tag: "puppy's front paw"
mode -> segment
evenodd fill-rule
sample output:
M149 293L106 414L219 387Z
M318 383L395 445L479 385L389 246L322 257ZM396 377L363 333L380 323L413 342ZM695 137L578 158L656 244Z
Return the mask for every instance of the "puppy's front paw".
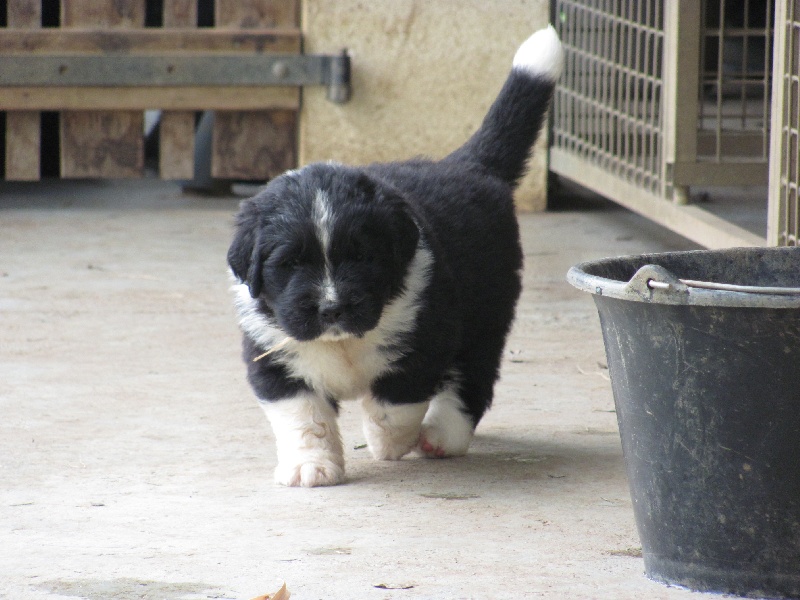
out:
M403 432L403 435L397 435L396 431L394 435L387 435L387 431L379 426L370 426L365 424L364 431L368 446L373 457L378 460L398 460L410 452L417 445L419 438L419 428Z
M461 409L462 403L454 393L445 393L434 398L426 415L423 422L419 443L417 448L420 453L430 458L441 458L466 455L474 430L473 420Z
M293 398L272 402L263 402L262 405L270 421L275 435L278 459L278 465L275 471L275 481L280 485L310 487L336 485L344 480L344 460L343 447L337 424L335 408L326 400L310 393L304 393Z
M403 405L392 405L379 403L370 399L364 401L363 431L369 448L374 458L381 460L398 460L407 454L417 446L419 439L421 422L427 409L427 403L422 403Z
M336 485L344 481L344 465L334 461L317 459L295 464L280 463L275 470L275 480L277 484L293 487L312 487Z
M469 431L464 430L456 431L433 425L435 426L423 426L422 431L417 449L424 455L430 458L442 458L466 455L472 436L471 426Z

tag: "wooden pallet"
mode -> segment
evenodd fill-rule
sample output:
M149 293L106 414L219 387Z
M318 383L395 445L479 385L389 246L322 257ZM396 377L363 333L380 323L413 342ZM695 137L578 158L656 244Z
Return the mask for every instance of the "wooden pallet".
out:
M0 110L5 112L5 149L4 180L39 180L42 173L42 158L57 152L60 178L126 178L143 176L145 168L144 111L161 110L158 139L158 176L164 179L192 179L195 175L195 130L199 112L214 111L211 157L211 176L219 179L264 180L295 166L297 117L300 94L298 87L282 86L181 86L115 87L12 86L0 88ZM297 0L213 0L214 27L198 27L198 0L163 0L162 21L158 27L145 26L146 0L61 0L59 26L42 28L42 6L53 0L7 0L7 26L0 29L0 55L12 56L49 55L77 55L98 56L163 54L178 55L223 55L298 54L301 50ZM58 136L43 136L42 113L57 113ZM51 137L58 142L47 147Z

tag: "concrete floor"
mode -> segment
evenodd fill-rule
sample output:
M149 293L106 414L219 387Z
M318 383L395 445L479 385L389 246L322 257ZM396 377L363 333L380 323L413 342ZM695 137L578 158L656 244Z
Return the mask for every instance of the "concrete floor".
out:
M342 416L350 480L343 487L310 489L277 488L271 480L276 455L268 426L247 385L239 355L240 340L228 292L225 258L236 200L184 196L176 186L151 180L127 182L58 182L0 187L0 598L245 599L277 591L283 581L296 599L539 598L675 599L704 596L646 580L631 509L597 315L590 297L571 288L563 278L571 264L603 256L691 248L687 241L611 205L575 207L521 217L526 253L525 288L492 410L481 424L469 454L462 459L373 462L364 446L356 405L346 406Z

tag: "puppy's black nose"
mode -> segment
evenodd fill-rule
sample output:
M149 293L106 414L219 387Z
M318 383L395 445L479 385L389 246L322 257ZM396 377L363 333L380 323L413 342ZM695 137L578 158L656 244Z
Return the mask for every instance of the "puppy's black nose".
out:
M321 321L325 324L332 324L337 322L341 318L343 311L341 304L333 302L326 302L320 305L318 313Z

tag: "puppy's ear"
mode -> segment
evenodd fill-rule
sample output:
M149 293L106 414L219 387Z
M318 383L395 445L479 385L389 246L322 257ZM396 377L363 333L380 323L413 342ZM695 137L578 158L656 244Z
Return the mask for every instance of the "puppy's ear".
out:
M395 211L396 215L392 222L392 228L394 236L394 256L396 263L399 267L405 267L411 260L415 254L420 235L418 226L411 215L404 203L397 203Z
M260 246L260 228L258 212L253 202L248 200L242 203L236 219L236 233L227 254L228 264L236 278L243 283L247 284L252 297L256 298L260 293L263 285L261 272L262 260Z
M377 193L377 184L370 176L365 173L359 173L353 187L355 192L363 198L369 201L376 199Z
M262 266L263 258L259 236L256 237L250 259L247 274L247 284L252 298L256 298L260 295L263 285Z
M378 181L362 173L357 182L358 189L363 192L365 196L371 198L376 202L389 208L391 212L389 227L392 237L393 258L398 269L404 268L414 256L420 235L418 225L412 217L409 207L401 193L392 186L382 181Z

